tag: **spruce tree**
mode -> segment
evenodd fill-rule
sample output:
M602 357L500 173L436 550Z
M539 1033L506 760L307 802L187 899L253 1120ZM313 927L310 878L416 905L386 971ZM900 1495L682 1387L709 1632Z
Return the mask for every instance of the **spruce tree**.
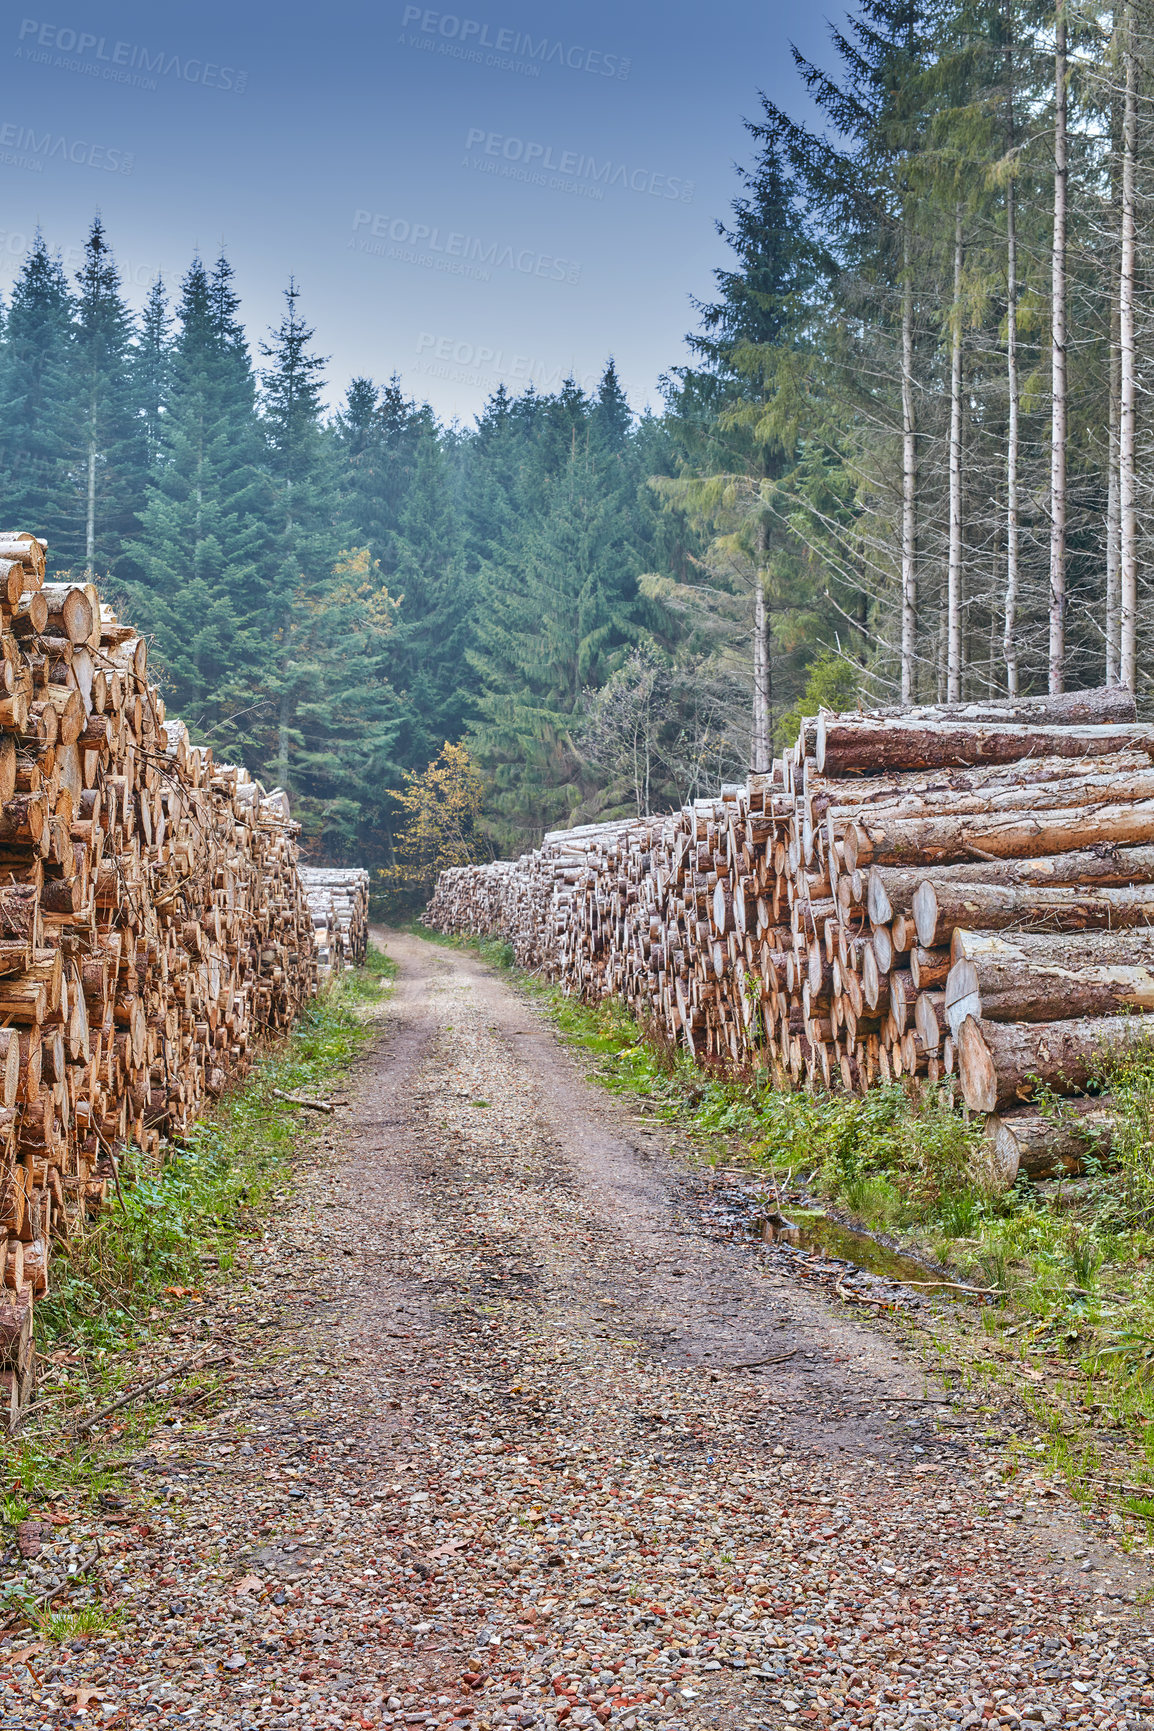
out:
M172 703L190 725L203 727L222 750L253 754L271 704L265 690L267 607L271 570L270 490L263 466L264 452L256 417L254 380L228 261L221 258L211 273L195 258L181 285L168 411L163 418L158 465L150 481L140 531L130 550L140 573L130 598L143 628L153 630L170 682Z
M39 231L13 288L0 355L0 487L10 525L46 536L53 567L67 566L69 555L57 553L57 545L66 539L71 513L70 460L73 456L74 399L71 370L74 306L60 258L51 255Z
M782 494L805 455L798 408L818 367L813 340L814 303L830 263L801 220L798 190L776 139L759 123L747 127L760 146L754 169L741 171L742 191L733 203L733 226L717 225L735 254L735 266L714 272L719 293L714 301L697 303L703 327L688 339L701 364L675 370L667 382L668 418L686 465L679 476L654 482L671 506L688 513L713 542L696 575L680 589L651 583L650 593L688 611L727 656L737 652L746 668L751 693L750 768L768 770L776 719L799 685L797 646L813 619L805 611L815 584L802 581Z
M76 296L69 372L73 399L72 436L69 461L70 497L69 519L59 551L74 569L92 577L117 571L125 543L135 531L138 509L143 504L144 434L134 412L130 360L133 320L121 293L120 278L99 214L88 233L83 264L76 274Z
M163 418L167 411L172 369L171 318L164 281L158 276L151 286L138 322L137 339L131 354L131 384L134 406L141 425L144 471L149 475L160 461L162 450Z
M332 530L335 501L330 491L329 444L322 432L321 419L324 359L309 350L315 332L301 318L297 285L290 279L283 318L259 351L268 364L260 374L260 398L267 470L271 483L270 585L265 612L267 636L266 679L277 700L276 736L269 753L271 769L280 785L291 786L291 749L302 740L294 725L294 697L299 683L297 610L302 605L317 605L323 596L333 558Z
M545 485L537 512L524 521L519 538L500 562L483 566L475 630L477 646L469 655L482 684L472 734L478 759L493 781L497 836L513 848L533 844L545 829L569 820L586 794L576 739L585 688L602 685L619 655L638 635L635 574L618 543L622 516L590 448L573 433L568 460Z

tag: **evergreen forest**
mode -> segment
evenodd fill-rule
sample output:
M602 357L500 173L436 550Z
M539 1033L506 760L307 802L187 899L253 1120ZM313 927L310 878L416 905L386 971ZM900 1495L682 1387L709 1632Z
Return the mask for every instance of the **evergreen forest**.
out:
M408 786L453 743L478 771L485 848L515 854L553 827L674 805L768 762L798 720L820 704L909 703L1121 683L1147 695L1154 382L1154 10L1135 1L1109 8L1023 0L866 0L832 36L827 66L794 57L808 123L765 99L747 122L749 145L730 210L718 219L728 261L687 312L689 358L662 378L658 408L638 413L621 391L609 330L599 388L494 393L472 426L446 425L392 379L332 381L301 290L290 280L275 329L249 330L230 260L193 258L179 283L155 282L142 308L129 307L103 220L94 218L74 277L38 238L0 312L0 484L5 526L46 535L55 574L90 575L150 638L169 706L202 742L291 791L313 859L389 866Z

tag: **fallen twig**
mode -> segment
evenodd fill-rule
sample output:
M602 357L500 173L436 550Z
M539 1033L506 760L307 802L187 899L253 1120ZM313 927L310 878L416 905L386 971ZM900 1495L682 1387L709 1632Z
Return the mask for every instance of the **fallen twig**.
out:
M172 1379L201 1364L212 1350L214 1346L208 1346L198 1353L129 1390L115 1401L73 1426L73 1434L82 1435L104 1419L161 1384Z
M902 1279L897 1283L907 1286L920 1288L941 1287L981 1296L1009 1296L1008 1289L983 1289L960 1283L944 1280L935 1280L921 1281Z
M758 1368L765 1366L781 1363L795 1356L800 1349L795 1347L786 1353L753 1361L743 1361L724 1367L731 1370Z
M292 1094L278 1089L272 1090L274 1097L292 1104L306 1108L328 1115L333 1115L335 1108L333 1104L302 1096Z
M847 1303L870 1304L884 1308L892 1308L895 1301L891 1298L875 1298L864 1294L852 1293L845 1288L840 1277L834 1287L835 1292Z

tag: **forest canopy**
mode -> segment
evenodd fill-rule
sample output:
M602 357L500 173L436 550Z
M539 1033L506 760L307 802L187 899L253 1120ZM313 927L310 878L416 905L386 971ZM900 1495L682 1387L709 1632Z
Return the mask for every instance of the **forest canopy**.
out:
M1154 86L1148 9L868 0L831 39L830 69L795 58L816 127L763 98L730 214L717 224L730 252L708 298L694 303L688 362L669 368L658 411L633 412L608 357L597 390L495 391L472 426L446 425L393 379L354 378L330 411L325 359L294 281L274 330L247 331L229 258L193 258L179 283L156 282L139 311L128 306L104 223L96 217L73 279L39 237L24 262L0 321L0 487L7 525L46 535L55 573L91 574L153 639L170 707L201 738L292 793L314 858L392 866L406 795L447 748L464 747L481 778L470 844L516 853L551 827L679 803L769 760L804 710L863 701L921 701L1119 682L1146 693L1154 289L1147 254L1154 181Z

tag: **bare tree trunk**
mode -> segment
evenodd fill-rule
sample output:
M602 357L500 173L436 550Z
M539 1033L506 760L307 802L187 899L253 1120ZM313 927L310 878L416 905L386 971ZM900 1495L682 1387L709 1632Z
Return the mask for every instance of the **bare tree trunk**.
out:
M1120 671L1121 598L1120 587L1120 511L1118 461L1119 448L1120 372L1118 297L1117 293L1112 296L1109 371L1108 477L1106 523L1105 660L1106 685L1112 687L1119 683Z
M1137 524L1135 450L1136 407L1135 280L1136 222L1135 200L1136 64L1133 39L1133 0L1125 8L1125 94L1123 119L1121 252L1119 290L1119 346L1120 380L1118 448L1120 619L1120 683L1133 692L1137 686Z
M95 526L96 504L96 465L97 453L94 439L90 437L87 456L86 493L85 557L87 573L90 578L95 575Z
M1067 503L1066 496L1067 408L1066 253L1067 203L1067 29L1066 0L1058 0L1055 24L1054 196L1052 250L1052 383L1050 583L1049 606L1049 691L1056 694L1064 691Z
M1008 694L1015 697L1020 692L1016 633L1019 580L1019 416L1020 394L1017 345L1017 280L1015 183L1012 173L1007 182L1007 379L1008 389L1006 573L1003 648Z
M289 687L286 681L281 693L279 704L277 754L276 763L278 782L280 786L287 788L289 783L289 766L291 703Z
M767 773L771 767L768 658L768 611L765 591L763 563L759 558L756 576L754 603L753 668L754 683L750 767L753 773ZM764 551L764 529L759 532L759 551Z
M917 592L917 451L913 383L913 296L910 251L909 224L907 219L903 237L903 281L901 342L902 362L902 619L901 642L901 699L904 705L916 702Z
M947 701L958 701L961 695L962 651L962 387L963 362L961 294L964 257L962 215L960 204L956 209L954 263L954 297L951 351L951 400L949 446L949 507L947 585L948 638L947 655Z

